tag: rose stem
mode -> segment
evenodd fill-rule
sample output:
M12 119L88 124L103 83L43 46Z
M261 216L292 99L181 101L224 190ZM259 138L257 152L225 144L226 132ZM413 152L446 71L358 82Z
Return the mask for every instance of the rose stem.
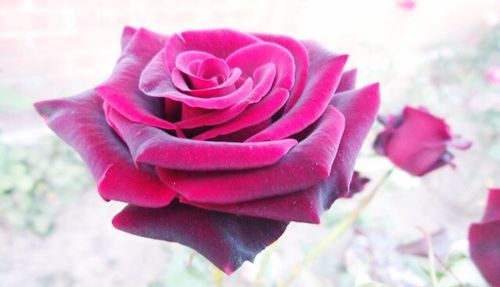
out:
M430 276L431 276L432 287L437 287L437 281L435 264L433 246L432 240L429 234L425 229L421 227L417 227L422 233L423 234L427 244L428 253L429 267Z
M221 270L214 266L212 266L213 272L214 282L214 286L218 287L222 287L223 285L223 280L224 274Z
M264 252L262 260L258 270L254 281L253 282L252 286L254 287L261 286L261 280L265 270L269 262L271 254L276 250L277 246L277 242L275 242L269 246Z
M277 286L284 287L288 286L299 274L301 270L306 266L314 259L324 251L324 249L328 246L338 237L352 225L360 215L362 211L366 208L373 199L375 195L380 188L386 181L389 177L393 171L392 167L391 169L387 171L373 188L367 195L366 197L362 199L357 207L345 218L337 225L332 228L328 235L311 250L305 257L302 261L295 265L290 274L283 283L282 283Z

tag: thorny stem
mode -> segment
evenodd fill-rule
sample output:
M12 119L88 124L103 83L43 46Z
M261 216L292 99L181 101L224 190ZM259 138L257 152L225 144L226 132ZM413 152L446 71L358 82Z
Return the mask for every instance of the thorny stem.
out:
M375 195L380 188L386 181L392 173L393 169L387 171L373 188L367 195L352 212L337 225L333 227L327 236L320 242L307 254L303 260L296 264L289 276L280 284L277 286L284 287L289 286L293 281L300 273L304 268L306 266L322 253L326 247L330 245L330 244L353 224L360 215L373 199Z

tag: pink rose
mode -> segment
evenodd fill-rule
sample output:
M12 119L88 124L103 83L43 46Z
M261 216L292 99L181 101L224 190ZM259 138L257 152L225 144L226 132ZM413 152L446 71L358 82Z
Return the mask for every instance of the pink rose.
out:
M463 140L458 136L453 136L447 124L441 119L431 114L425 108L419 108L405 107L401 115L392 115L385 117L380 117L380 121L386 128L377 135L374 145L375 150L380 154L388 157L395 165L413 175L418 176L422 176L436 169L448 164L452 165L453 156L448 149L451 147L464 150L471 146L471 142Z
M349 193L349 187L357 154L373 122L379 106L379 92L377 83L355 90L355 70L342 72L348 56L333 53L314 42L297 40L285 36L243 33L227 29L184 32L167 36L146 30L126 27L122 37L122 53L110 78L98 87L69 98L38 102L36 107L51 129L78 151L90 169L97 183L99 193L105 199L125 202L130 204L112 220L116 228L145 237L177 242L194 248L227 273L234 271L246 260L253 260L254 256L280 236L290 221L318 223L321 213L330 207L335 199Z
M500 286L500 201L500 189L490 189L489 192L485 213L480 223L472 224L469 229L469 242L470 254L473 261L488 282L495 287Z

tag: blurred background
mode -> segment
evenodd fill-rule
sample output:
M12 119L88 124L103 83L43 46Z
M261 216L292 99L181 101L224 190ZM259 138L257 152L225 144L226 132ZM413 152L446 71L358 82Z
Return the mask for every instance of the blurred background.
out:
M487 286L469 259L466 237L468 226L482 216L487 187L500 186L500 0L247 0L133 1L0 0L0 286L285 286L284 280L294 274L290 286L430 286L432 267L427 257L428 250L424 234L432 237L438 286ZM231 277L220 275L205 259L183 246L135 237L113 229L110 220L123 204L104 202L98 195L89 174L78 156L50 132L31 106L36 100L69 96L97 85L108 77L119 54L119 39L123 25L142 26L167 34L189 29L228 27L245 31L285 34L302 39L315 39L336 52L350 54L349 66L358 68L360 85L380 81L383 99L382 113L397 112L406 104L426 106L434 113L445 118L454 132L474 141L473 149L456 154L457 169L444 168L418 180L398 170L391 176L372 203L355 223L308 264L299 264L336 225L356 207L363 193L350 200L340 200L323 216L321 225L292 224L283 237L257 257L255 264L247 263ZM373 179L368 189L390 168L389 161L373 156L370 144L380 126L375 125L356 168Z

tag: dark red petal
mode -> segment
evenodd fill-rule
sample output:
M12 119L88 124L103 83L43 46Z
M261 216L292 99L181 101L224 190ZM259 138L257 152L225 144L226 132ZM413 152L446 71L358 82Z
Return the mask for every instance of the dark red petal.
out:
M164 168L186 170L227 170L257 168L274 164L284 156L291 148L297 144L296 140L288 139L270 142L254 143L244 143L200 141L175 137L157 128L136 123L130 121L116 112L110 111L109 119L117 129L129 148L135 161L150 164Z
M180 34L174 34L169 39L166 46L166 63L169 71L172 71L175 66L176 59L179 53L186 51L200 51L209 53L218 58L225 59L235 51L245 46L260 42L259 39L248 34L228 29L217 29L213 30L209 30L187 31Z
M45 119L49 127L60 137L78 151L92 173L94 178L98 184L98 188L102 197L108 200L116 200L147 207L158 207L168 205L176 194L159 180L155 170L145 167L141 169L137 169L127 148L107 123L104 115L102 99L92 91L87 91L75 97L39 102L34 105L41 116Z
M253 261L256 255L280 237L288 226L287 222L269 220L228 214L205 210L174 202L167 207L154 209L137 207L129 205L114 217L113 224L117 229L137 235L150 238L176 242L191 247L204 256L225 273L230 274L240 267L246 261Z
M348 194L355 161L362 144L374 121L379 108L380 100L378 84L374 84L357 90L353 90L335 95L333 103L345 117L345 128L338 151L331 169L331 175L325 180L311 188L285 195L233 204L217 205L219 204L195 203L181 196L181 201L207 208L237 214L267 218L279 220L318 223L321 213L329 208L335 199Z
M357 70L356 69L352 69L343 72L339 83L335 92L336 93L342 92L354 89L356 85Z
M383 149L385 153L397 166L414 175L421 176L429 172L446 164L446 161L441 161L442 157L446 154L447 144L452 138L449 128L443 120L434 116L423 110L409 107L405 107L401 124L390 132L390 140L385 139Z
M279 88L273 90L258 103L251 105L240 115L230 121L210 129L205 132L194 137L194 139L203 140L211 139L221 135L226 135L258 124L271 119L271 117L283 107L287 100L289 95L287 90Z
M493 286L500 286L500 274L499 270L500 262L500 188L490 189L488 195L485 212L481 222L470 226L468 235L470 252L472 259L486 280Z
M361 175L358 171L354 171L353 175L352 176L349 189L349 193L343 197L350 198L355 194L362 191L365 187L370 181L370 179Z
M295 192L285 195L231 204L216 204L193 202L181 196L180 201L190 205L196 206L207 209L239 215L244 215L275 220L303 222L316 224L320 223L320 213L323 209L321 201L320 189Z
M346 55L339 56L322 54L313 50L309 50L310 63L309 70L309 77L303 93L294 106L279 119L267 128L248 139L249 142L255 142L285 138L301 131L314 122L323 114L332 98L334 92L340 79L343 68L347 59Z
M176 129L173 124L163 119L163 105L160 99L145 96L139 89L139 78L143 70L149 62L163 47L167 37L144 29L139 29L129 41L116 65L111 77L103 84L95 89L103 99L111 106L129 119L133 121L168 129Z
M335 108L329 107L318 123L316 129L305 139L289 151L287 155L274 165L258 169L238 171L204 172L189 172L159 169L160 178L180 194L189 200L198 202L223 204L239 202L286 194L312 186L329 175L331 166L335 156L344 127L344 117Z
M500 274L499 270L500 262L500 220L499 220L476 224L471 224L469 231L469 246L471 258L487 281L494 287L500 286Z
M289 109L295 105L301 95L303 91L307 80L308 74L309 58L308 53L306 49L302 43L290 37L281 35L257 34L253 34L257 37L267 42L272 42L280 45L287 49L292 55L295 63L295 74L294 85L290 93L290 98L287 103L284 111L288 112Z
M482 222L487 222L491 221L500 220L500 188L496 188L498 189L490 189L489 192L484 216L482 220Z

